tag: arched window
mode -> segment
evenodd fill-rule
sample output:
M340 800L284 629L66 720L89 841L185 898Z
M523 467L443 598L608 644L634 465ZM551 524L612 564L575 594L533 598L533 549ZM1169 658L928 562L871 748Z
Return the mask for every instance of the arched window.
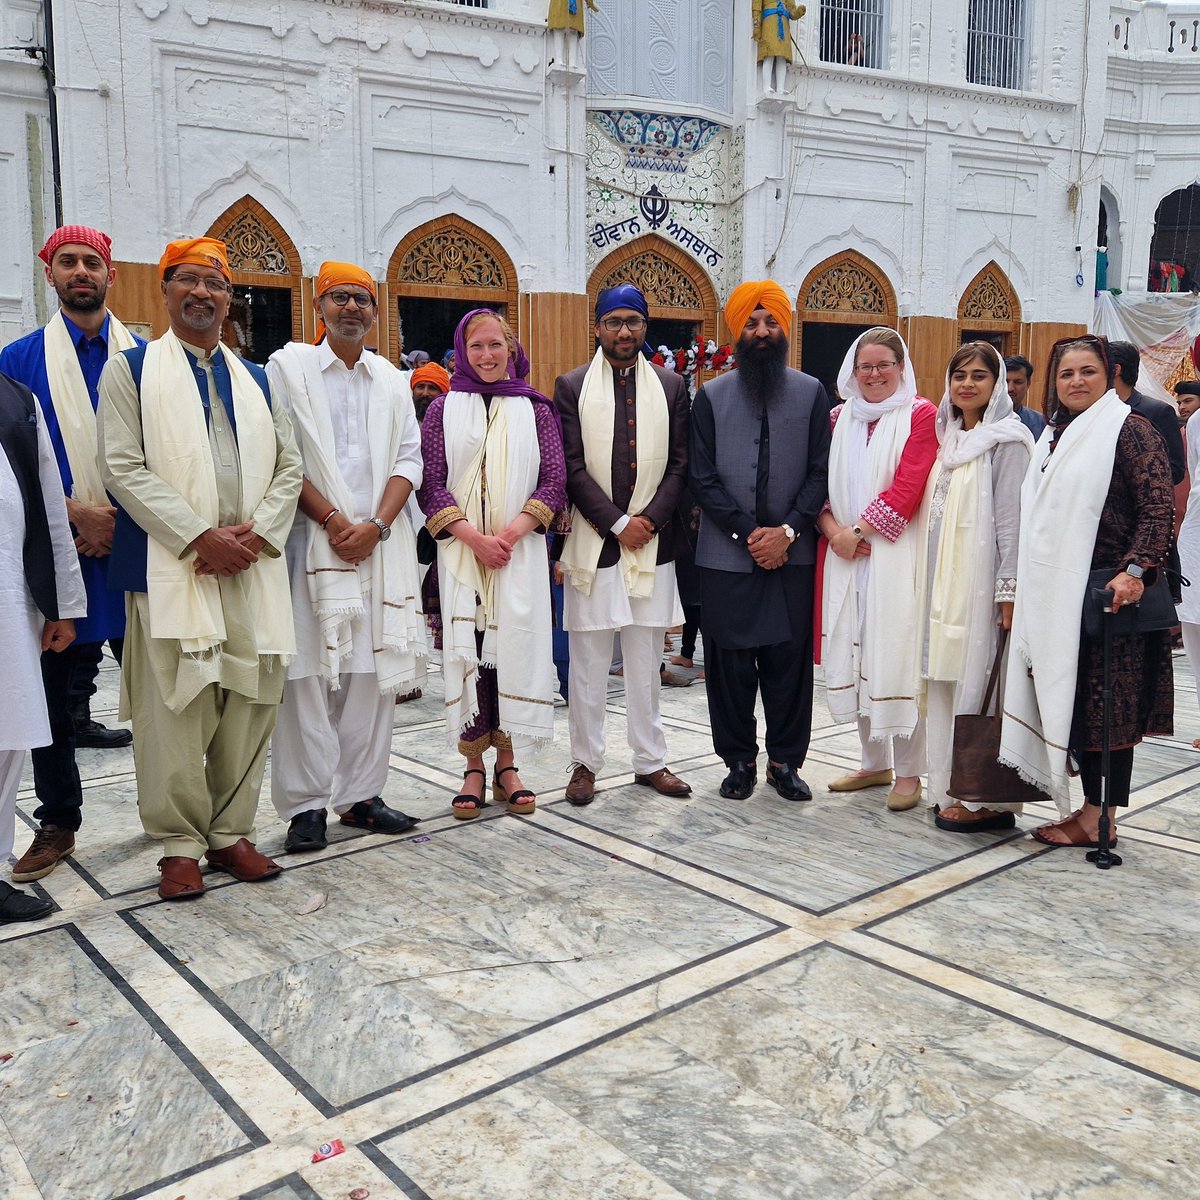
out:
M869 328L877 326L897 327L897 308L894 290L883 272L866 257L852 250L845 250L822 261L808 273L799 291L797 309L800 325L796 357L797 364L821 381L832 399L836 393L837 374L846 352L855 339Z
M960 343L972 341L986 341L995 346L1003 357L1017 352L1021 314L1019 301L1005 273L993 260L979 271L965 289L959 305L958 314Z
M1171 193L1160 202L1156 212L1154 233L1151 244L1147 290L1159 292L1189 291L1198 286L1200 278L1200 186L1194 184Z
M452 346L454 330L462 316L475 307L493 307L517 327L517 276L510 257L493 237L462 217L452 214L420 225L404 237L393 252L386 272L394 320L389 321L388 351L392 361L398 363L401 350L423 349L436 361Z
M223 341L252 361L262 365L277 348L303 336L301 259L294 244L273 216L257 201L247 195L226 209L211 225L207 235L226 242L235 290L223 333Z
M588 282L589 311L593 312L598 295L604 289L623 284L634 284L644 293L650 310L650 322L646 338L652 347L666 345L673 350L689 345L694 338L702 343L718 338L718 318L716 293L705 272L673 243L652 234L637 238L607 255L595 268Z

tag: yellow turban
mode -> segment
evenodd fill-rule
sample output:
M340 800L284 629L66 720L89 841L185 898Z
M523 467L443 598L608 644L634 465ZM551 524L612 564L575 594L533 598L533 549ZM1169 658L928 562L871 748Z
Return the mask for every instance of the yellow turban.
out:
M725 319L731 334L735 341L740 337L750 315L758 308L765 308L785 331L790 331L792 308L788 294L772 280L746 281L733 291L725 306Z
M175 241L168 244L163 253L159 263L159 271L160 279L170 267L186 265L212 267L220 271L227 280L231 278L226 244L214 238L202 237Z
M443 395L450 391L450 376L440 365L433 363L427 363L411 372L409 379L410 385L414 387L419 383L426 382L435 384Z
M369 292L373 300L377 300L377 293L375 281L367 271L351 263L331 261L321 263L316 280L315 293L318 298L337 286L360 286Z

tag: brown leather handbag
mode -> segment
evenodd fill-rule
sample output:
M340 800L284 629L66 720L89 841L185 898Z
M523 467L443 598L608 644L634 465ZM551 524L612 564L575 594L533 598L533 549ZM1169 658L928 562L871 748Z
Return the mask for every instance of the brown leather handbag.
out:
M948 794L955 799L988 806L999 803L1024 803L1045 802L1048 794L1023 779L1015 769L999 762L1002 701L998 694L995 713L988 715L993 694L997 688L1008 632L1002 629L998 641L996 654L979 714L962 714L954 718L952 761Z

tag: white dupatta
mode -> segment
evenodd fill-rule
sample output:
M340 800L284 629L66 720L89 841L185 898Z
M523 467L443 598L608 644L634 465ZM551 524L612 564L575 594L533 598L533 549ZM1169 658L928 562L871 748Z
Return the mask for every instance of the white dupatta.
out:
M427 653L414 534L407 517L393 521L391 538L378 542L370 558L370 596L375 674L381 694L388 695L424 682ZM308 477L321 494L350 519L355 515L352 493L338 465L332 419L321 373L318 346L290 342L270 357L281 379ZM349 661L353 652L352 629L355 617L365 613L361 568L339 559L317 521L305 520L307 594L320 628L319 662L321 675L335 689L340 687L341 663ZM377 503L391 477L404 438L406 409L412 411L405 377L389 363L372 354L367 416L371 471L371 492ZM422 482L419 469L411 482L415 490ZM411 421L413 436L419 439L414 416Z
M1052 427L1048 425L1038 441L1022 489L1017 593L1005 689L1000 760L1051 795L1064 818L1070 811L1067 752L1074 707L1080 640L1080 620L1101 513L1110 485L1118 435L1131 410L1112 389L1068 423L1051 455Z
M924 570L924 538L907 532L892 543L882 536L871 538L871 556L847 561L829 552L825 558L822 604L822 650L828 707L835 722L850 722L861 716L870 722L870 740L910 735L916 725L921 639L915 635L919 619L918 581ZM905 347L903 380L896 392L884 401L869 404L862 396L853 370L858 338L847 352L838 380L840 394L847 398L832 435L829 465L830 508L834 517L842 527L856 523L872 499L890 487L911 432L912 411L919 402L911 359ZM868 426L875 426L868 442Z
M439 583L443 625L443 665L448 742L455 747L463 730L479 714L476 685L480 665L496 669L499 698L499 727L511 736L515 750L536 751L553 740L553 682L548 563L544 538L532 534L518 540L508 564L496 572L483 567L464 543L452 536L438 541ZM498 533L521 512L538 485L541 462L533 402L526 396L494 396L486 408L481 394L452 391L444 399L443 420L448 489L474 528L488 534ZM482 653L477 650L476 631L483 632Z

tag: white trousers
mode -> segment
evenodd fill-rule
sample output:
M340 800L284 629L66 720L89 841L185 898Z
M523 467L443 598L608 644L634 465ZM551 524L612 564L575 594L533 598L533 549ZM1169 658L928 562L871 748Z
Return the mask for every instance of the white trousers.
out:
M1012 811L1020 815L1024 804L995 802L984 804L955 800L947 794L952 763L955 683L951 681L927 681L927 713L926 724L928 748L929 801L943 809L955 803L970 811L978 811L984 808L995 811Z
M0 862L6 863L13 850L15 837L16 802L26 751L22 749L0 750Z
M339 815L357 803L381 795L387 778L396 697L380 695L377 678L373 673L356 673L342 676L340 689L334 691L320 675L286 681L272 744L272 802L279 815L288 821L302 812L331 806Z
M857 721L861 747L862 770L872 772L893 769L897 777L912 777L924 774L927 762L925 718L919 717L911 735L907 737L894 737L877 740L870 740L870 725L868 720L860 716Z
M1196 683L1198 693L1200 693L1200 624L1184 622L1181 625L1182 638L1186 655ZM1199 580L1192 586L1200 586Z
M651 774L666 765L666 745L659 708L660 675L665 627L629 625L620 629L627 714L627 738L632 754L632 763L635 774ZM598 774L604 766L606 743L605 723L608 680L613 651L613 629L569 633L569 730L572 758Z

